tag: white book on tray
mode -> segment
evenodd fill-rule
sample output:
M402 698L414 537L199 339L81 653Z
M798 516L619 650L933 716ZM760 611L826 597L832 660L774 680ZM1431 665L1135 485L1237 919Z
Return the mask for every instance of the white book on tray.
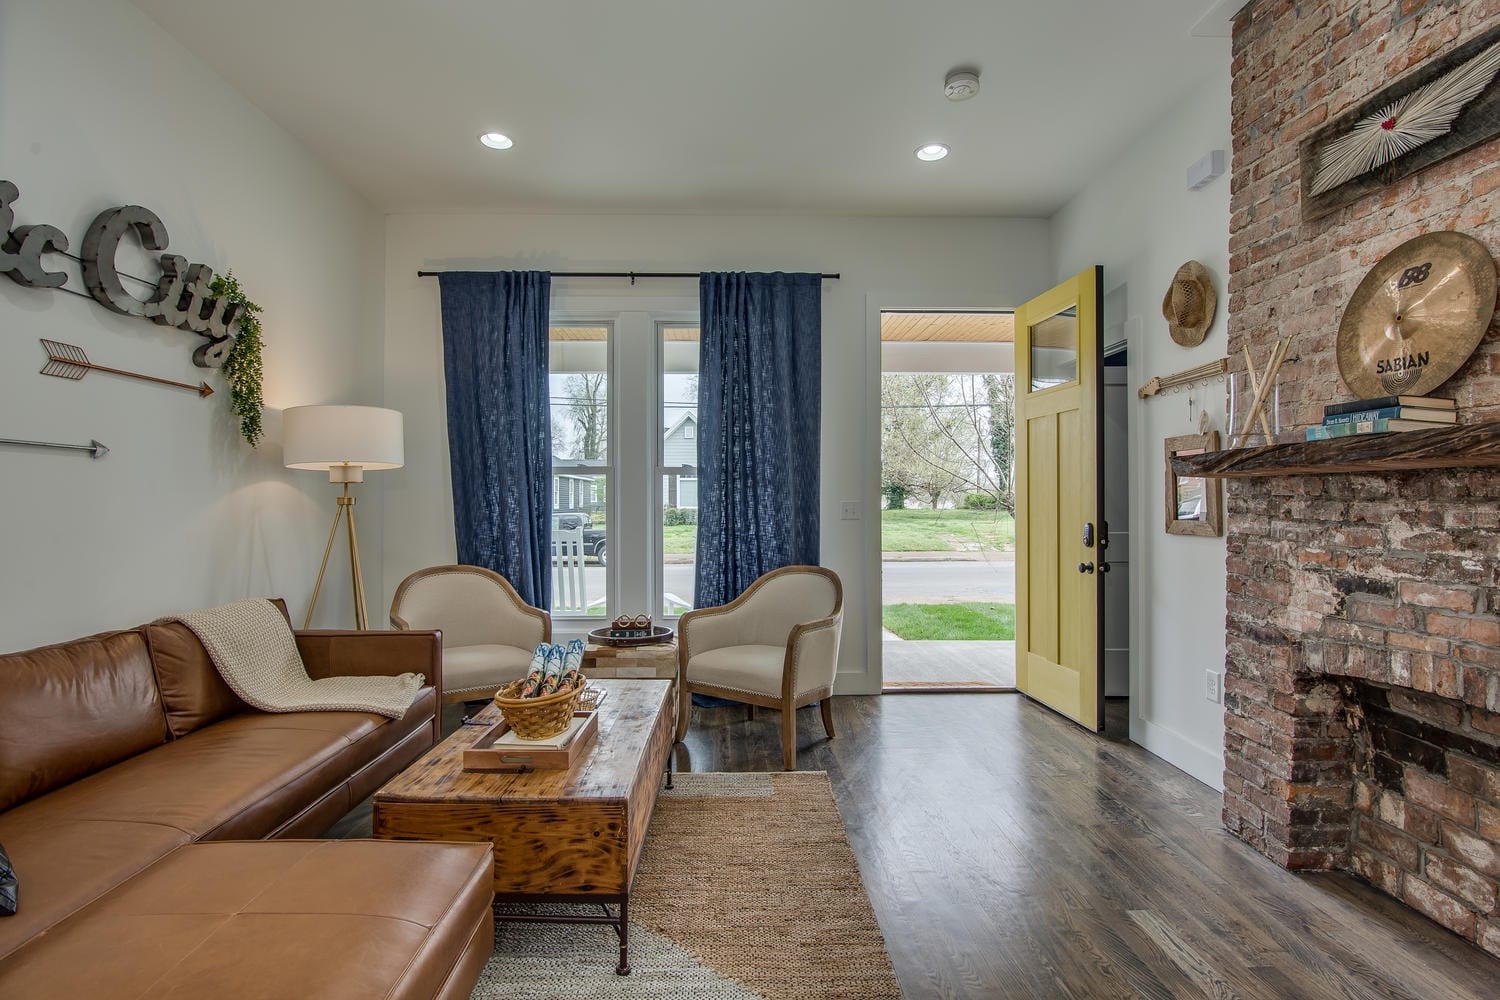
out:
M513 729L509 729L494 741L492 745L497 747L510 746L524 747L530 749L561 749L566 747L587 722L587 716L575 716L570 722L568 728L555 736L539 740L528 740L520 738Z

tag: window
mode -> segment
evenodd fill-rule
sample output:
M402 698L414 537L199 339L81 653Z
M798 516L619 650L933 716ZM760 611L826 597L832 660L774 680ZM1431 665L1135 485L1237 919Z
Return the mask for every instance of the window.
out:
M697 519L698 510L697 443L699 355L699 331L696 326L660 324L661 358L661 453L659 466L662 488L661 614L671 618L693 608Z
M610 325L555 327L551 328L549 385L552 444L552 614L562 617L604 615L609 604L607 564L608 484L611 480L609 370L611 329Z

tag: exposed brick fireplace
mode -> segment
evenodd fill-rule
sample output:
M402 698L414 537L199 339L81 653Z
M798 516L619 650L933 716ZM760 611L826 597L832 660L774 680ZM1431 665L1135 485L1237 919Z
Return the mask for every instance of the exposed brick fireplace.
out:
M1224 825L1274 861L1293 869L1348 869L1490 951L1500 955L1500 525L1500 472L1404 472L1387 475L1338 475L1229 480L1227 512L1228 576ZM1425 231L1452 229L1475 235L1500 255L1500 143L1489 142L1309 224L1300 221L1297 143L1308 133L1430 57L1480 33L1500 19L1500 0L1374 2L1258 0L1237 20L1233 45L1233 136L1229 352L1238 369L1243 344L1263 361L1277 335L1295 338L1281 389L1298 426L1320 422L1324 403L1349 396L1339 379L1334 344L1344 304L1366 271L1394 246ZM1463 423L1500 419L1500 339L1493 328L1478 353L1441 392L1457 397Z

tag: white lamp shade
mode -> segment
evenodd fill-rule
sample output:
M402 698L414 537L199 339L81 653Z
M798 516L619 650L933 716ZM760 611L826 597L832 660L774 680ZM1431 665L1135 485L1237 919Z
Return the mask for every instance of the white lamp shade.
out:
M404 463L403 416L401 412L385 408L350 405L309 405L289 408L283 411L284 464L289 469L324 470L341 465L354 465L369 470L399 469Z

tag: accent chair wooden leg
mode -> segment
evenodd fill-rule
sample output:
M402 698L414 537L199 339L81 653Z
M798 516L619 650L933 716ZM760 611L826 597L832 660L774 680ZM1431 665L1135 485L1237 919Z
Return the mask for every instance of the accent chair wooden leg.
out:
M747 721L754 721L755 717L756 707L754 704L748 704L747 707L748 711L747 716Z
M831 705L831 696L822 698L820 706L823 725L829 738L833 738L835 734Z
M684 679L679 679L678 690L679 694L678 717L675 737L675 741L679 743L684 740L690 727L692 707L692 701L690 689Z
M784 764L784 768L787 772L796 770L797 744L796 706L790 702L785 702L782 707L782 744Z

